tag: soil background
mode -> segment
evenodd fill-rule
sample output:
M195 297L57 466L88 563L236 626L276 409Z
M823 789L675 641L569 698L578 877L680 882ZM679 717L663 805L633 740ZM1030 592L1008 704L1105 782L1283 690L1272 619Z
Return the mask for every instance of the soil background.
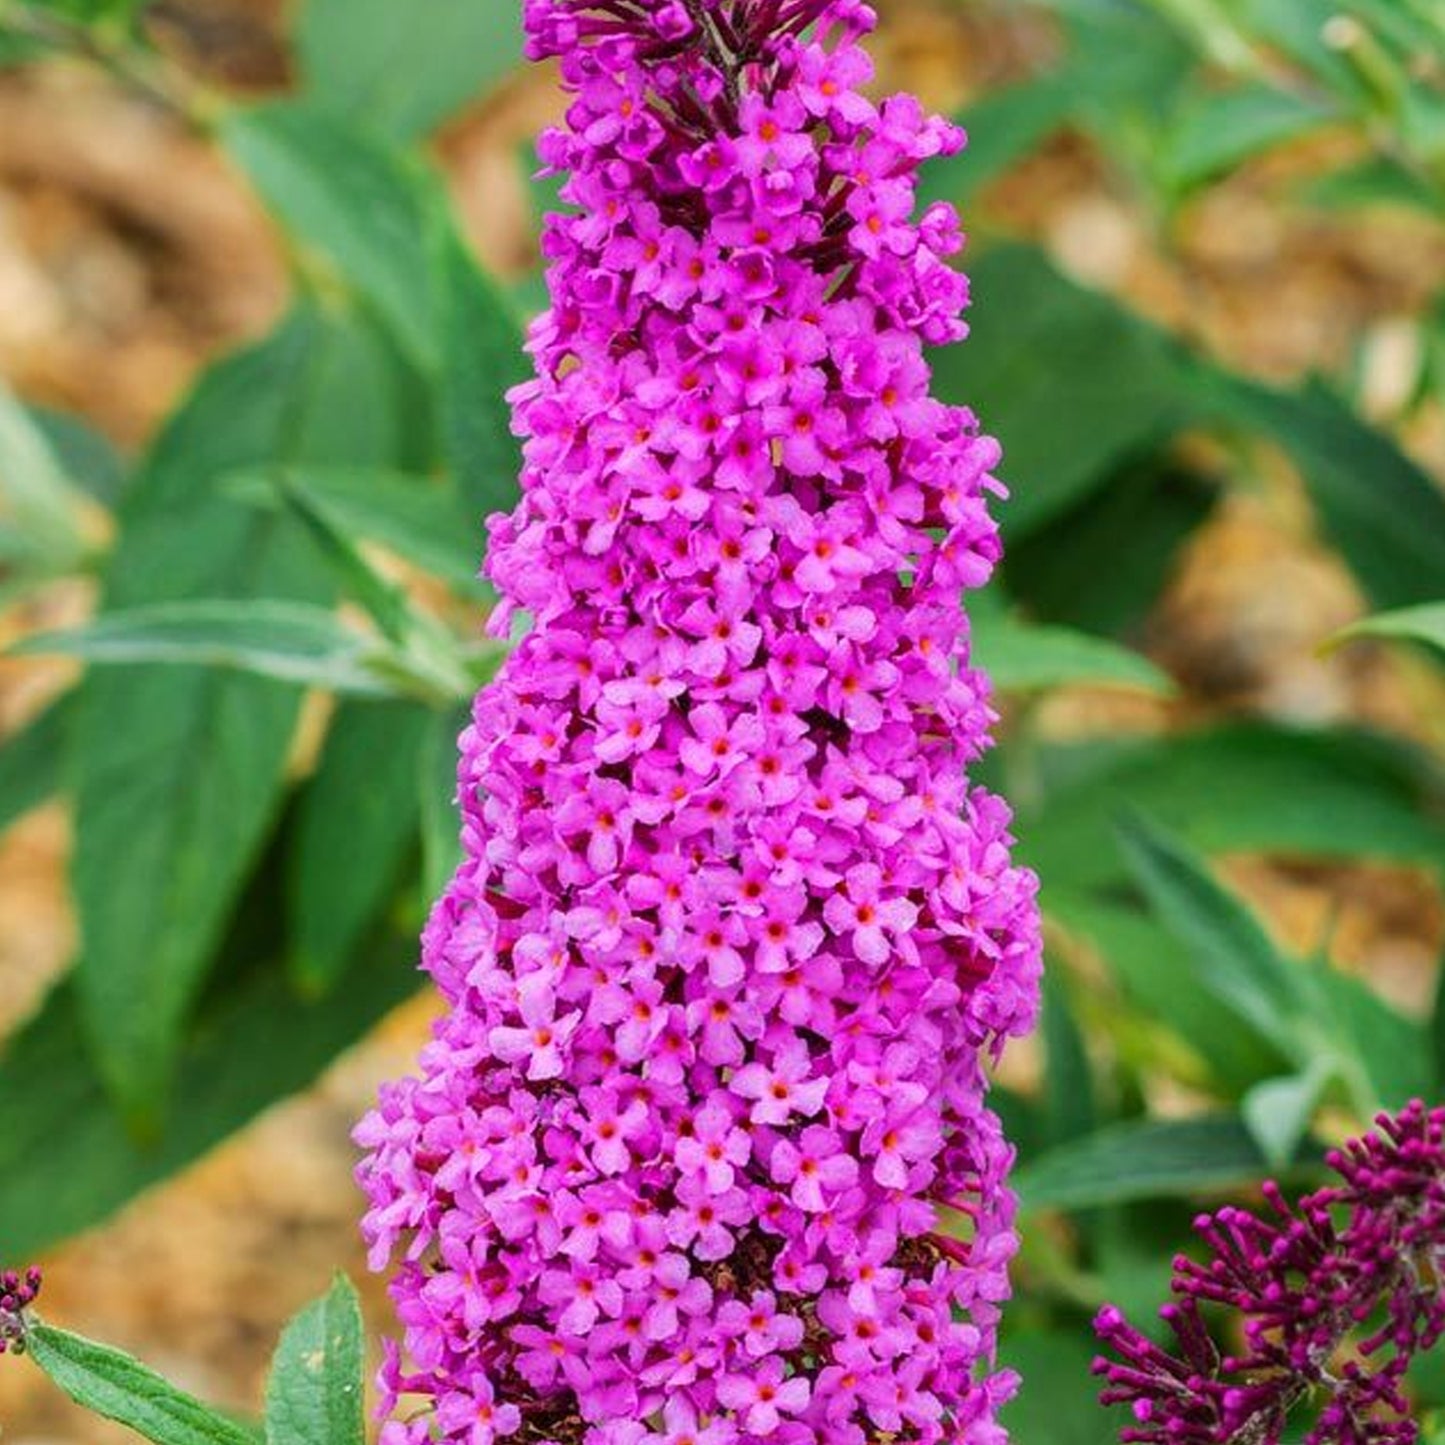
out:
M79 411L133 452L216 350L266 331L287 293L281 260L265 218L213 150L150 102L79 65L0 74L0 376L29 400ZM1341 158L1328 146L1304 146L1246 169L1190 208L1164 248L1103 163L1080 141L1063 139L1005 176L982 201L991 227L1039 238L1067 271L1132 303L1253 374L1283 380L1359 358L1370 409L1387 420L1415 386L1420 360L1418 320L1445 278L1445 234L1404 216L1302 215L1278 200L1280 173L1327 169ZM254 1411L278 1327L340 1267L364 1280L348 1132L382 1078L405 1071L428 1024L425 999L398 1012L305 1095L276 1108L207 1159L46 1260L48 1317L134 1351L198 1395ZM1357 616L1362 603L1338 563L1314 544L1304 509L1285 480L1276 491L1232 498L1189 549L1148 633L1148 648L1183 684L1183 699L1164 707L1075 692L1048 703L1049 729L1076 733L1123 726L1163 727L1206 715L1266 713L1299 721L1363 720L1420 731L1419 681L1382 653L1318 658L1317 638ZM1445 925L1437 896L1420 876L1386 869L1293 869L1241 863L1233 875L1293 943L1314 945L1332 928L1339 955L1392 997L1418 1007L1431 988ZM948 110L1007 79L1049 63L1055 37L1006 6L991 12L926 0L894 0L878 43L882 87L913 89ZM480 253L501 272L522 272L535 254L518 147L560 106L548 71L523 76L443 132L434 145ZM70 956L76 939L63 878L70 835L62 808L36 813L0 840L0 1035L24 1015ZM167 0L150 8L166 46L212 78L260 91L286 84L288 66L278 6L269 0ZM10 1445L97 1445L134 1438L73 1411L33 1370L0 1369L0 1425ZM62 668L0 659L0 736L23 722L65 678ZM91 599L71 586L0 616L0 640L83 616ZM1406 439L1423 461L1445 463L1445 430L1431 412ZM370 1324L379 1332L388 1319L382 1291L366 1283Z

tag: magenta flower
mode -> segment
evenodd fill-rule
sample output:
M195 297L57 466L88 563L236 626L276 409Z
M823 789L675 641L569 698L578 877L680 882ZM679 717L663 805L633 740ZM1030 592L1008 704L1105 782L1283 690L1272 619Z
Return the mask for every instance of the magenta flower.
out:
M1121 1440L1142 1445L1227 1445L1238 1440L1278 1445L1294 1407L1313 1397L1322 1405L1306 1445L1414 1445L1419 1433L1401 1386L1410 1363L1445 1339L1445 1106L1429 1110L1416 1100L1395 1116L1380 1115L1375 1132L1327 1156L1341 1182L1317 1191L1291 1207L1273 1183L1264 1189L1274 1219L1230 1207L1195 1222L1210 1257L1200 1263L1181 1255L1175 1262L1174 1301L1159 1310L1178 1342L1178 1354L1170 1353L1134 1327L1111 1305L1099 1313L1095 1330L1116 1357L1094 1362L1107 1384L1103 1403L1129 1405L1134 1423L1121 1431ZM1238 1315L1243 1346L1235 1356L1223 1357L1206 1330L1201 1304L1222 1305Z
M41 1270L32 1266L22 1272L7 1270L0 1274L0 1354L11 1352L22 1355L25 1351L25 1339L29 1321L27 1312L40 1293L42 1282Z
M989 508L999 452L968 412L931 398L927 348L963 338L967 281L947 263L963 241L950 207L914 214L919 165L963 140L909 98L867 99L869 8L859 0L525 0L530 53L559 57L572 105L539 148L567 207L545 227L551 306L530 332L537 376L512 395L525 453L521 506L489 523L498 633L521 611L532 623L462 736L463 863L425 930L423 959L450 1007L414 1078L389 1086L359 1131L372 1263L388 1262L406 1349L387 1352L382 1399L417 1412L386 1430L387 1445L505 1440L563 1445L858 1445L894 1436L925 1445L995 1445L1013 1378L990 1363L1014 1242L1009 1149L986 1102L985 1065L1035 1014L1039 950L1034 878L1013 864L1006 806L967 780L994 720L958 596L988 579L1001 551ZM970 1220L967 1242L938 1235L943 1206Z

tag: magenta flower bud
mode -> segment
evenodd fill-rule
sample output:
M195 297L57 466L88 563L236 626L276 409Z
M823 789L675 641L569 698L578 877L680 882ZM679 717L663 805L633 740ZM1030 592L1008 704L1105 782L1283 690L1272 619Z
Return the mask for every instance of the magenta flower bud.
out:
M40 1293L43 1280L40 1269L32 1265L22 1273L13 1270L0 1273L0 1354L10 1353L23 1354L30 1321L27 1312Z
M373 1266L388 1267L403 1334L381 1373L385 1408L409 1396L384 1445L507 1439L574 1445L859 1445L874 1439L992 1443L1015 1380L991 1362L1014 1240L1009 1148L986 1102L985 1063L1034 1020L1040 951L1034 877L1012 863L1008 809L966 778L993 724L986 679L972 667L960 592L986 581L1001 552L990 508L998 450L968 412L932 398L926 346L962 338L967 282L944 261L962 241L951 209L914 216L918 167L960 139L911 99L867 100L869 7L845 0L528 0L530 53L559 56L573 103L541 153L568 177L544 238L552 306L530 330L537 375L511 396L526 455L520 507L492 521L487 571L502 598L494 629L525 610L531 628L477 706L461 747L464 862L426 926L423 961L450 1006L414 1077L389 1086L358 1132Z
M1291 1205L1272 1182L1263 1189L1273 1220L1230 1207L1196 1219L1195 1228L1210 1252L1203 1262L1177 1257L1172 1285L1177 1301L1159 1311L1178 1341L1179 1354L1169 1354L1108 1305L1095 1319L1095 1331L1112 1356L1094 1362L1106 1385L1103 1403L1128 1405L1136 1423L1121 1430L1120 1440L1148 1445L1230 1445L1238 1440L1278 1445L1293 1407L1311 1398L1321 1405L1306 1445L1413 1445L1419 1434L1401 1387L1411 1362L1445 1338L1445 1107L1428 1110L1417 1100L1395 1115L1380 1115L1376 1131L1326 1156L1341 1181ZM1246 1351L1221 1359L1207 1333L1200 1310L1205 1302L1234 1312Z

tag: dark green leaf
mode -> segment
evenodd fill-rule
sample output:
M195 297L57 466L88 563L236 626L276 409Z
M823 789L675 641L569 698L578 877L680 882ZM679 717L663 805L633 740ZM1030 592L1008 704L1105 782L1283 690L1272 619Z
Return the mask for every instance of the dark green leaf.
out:
M363 1382L364 1346L360 1305L355 1289L345 1277L338 1275L329 1293L306 1308L286 1326L272 1363L266 1395L266 1445L364 1445Z
M134 1118L155 1122L181 1027L207 973L230 908L276 813L301 699L298 688L233 672L175 667L95 669L84 680L76 718L77 843L73 869L83 942L77 982L92 1048L105 1078ZM265 344L213 368L161 436L130 491L106 583L105 608L115 611L194 598L328 600L330 584L308 544L285 519L233 501L217 483L226 475L275 460L372 463L390 455L407 424L398 414L394 363L364 328L302 312Z
M461 239L449 225L441 232L439 265L444 317L443 415L447 455L461 497L468 508L480 514L510 510L516 505L521 461L520 443L511 433L511 415L505 392L528 375L519 319L501 291L479 268Z
M27 1257L68 1236L99 1223L143 1189L178 1172L276 1102L309 1085L332 1060L417 988L414 935L389 932L370 943L339 989L325 1001L298 1000L281 963L281 941L273 941L264 963L252 965L192 1026L179 1054L174 1104L163 1136L152 1142L140 1143L118 1129L104 1089L85 1066L81 1023L74 987L60 986L0 1054L0 1093L25 1105L0 1111L0 1209L7 1253ZM271 917L280 918L279 901L271 902Z
M1049 919L1065 928L1069 936L1091 948L1137 1013L1135 1027L1152 1052L1161 1053L1175 1073L1186 1073L1184 1061L1169 1059L1174 1051L1187 1050L1202 1082L1206 1079L1230 1098L1240 1097L1256 1080L1287 1065L1288 1059L1199 983L1193 971L1177 966L1177 944L1155 918L1110 896L1081 897L1059 887L1046 886L1043 895ZM1124 1010L1109 1010L1105 1017L1116 1031L1131 1027ZM1150 1057L1149 1067L1158 1067L1158 1059Z
M470 708L460 708L448 713L433 714L420 756L419 787L423 849L423 893L428 902L439 895L461 861L460 822L458 811L458 739L470 720Z
M20 655L62 654L97 664L125 665L158 664L222 668L351 695L377 696L386 690L366 664L380 649L376 641L342 623L328 608L259 598L253 601L213 600L167 603L107 612L93 622L69 630L32 635L9 650Z
M1007 505L1001 510L1007 546L1004 579L1008 591L1041 620L1065 623L1112 637L1138 633L1170 578L1181 549L1210 513L1219 490L1205 478L1158 458L1147 463L1111 473L1101 488L1039 530L1014 538Z
M293 102L279 102L232 114L222 123L221 136L227 150L247 174L271 212L297 243L322 255L387 324L413 361L429 365L437 359L436 323L427 264L428 213L435 200L420 170L411 168L385 146L328 115Z
M1000 1346L1000 1365L1018 1371L1025 1383L1001 1415L1011 1437L1025 1445L1114 1445L1117 1437L1109 1419L1097 1404L1099 1385L1090 1368L1094 1353L1086 1327L1068 1330L1023 1326L1006 1332Z
M1029 625L1005 613L994 611L973 618L974 664L984 668L1000 692L1034 691L1075 684L1120 688L1166 695L1174 689L1170 679L1146 658L1109 641L1067 628Z
M255 1445L250 1434L124 1353L64 1331L41 1325L30 1331L27 1342L30 1355L51 1380L75 1402L91 1412L120 1423L158 1445Z
M1123 877L1120 856L1111 839L1114 820L1128 808L1148 814L1199 852L1258 851L1317 857L1366 857L1442 865L1445 860L1445 826L1438 820L1438 781L1411 750L1380 738L1344 730L1310 731L1247 724L1107 748L1073 747L1047 750L1043 762L1052 770L1084 760L1093 764L1075 777L1050 783L1044 805L1020 813L1019 830L1027 859L1052 886L1081 891L1117 883Z
M5 829L27 812L43 803L61 790L73 699L71 695L65 695L50 704L0 746L0 830Z
M46 408L30 407L30 416L50 446L52 452L70 480L94 500L107 507L114 507L127 485L127 463L106 437L75 415Z
M1052 963L1045 973L1043 992L1042 1029L1046 1060L1045 1087L1047 1106L1047 1128L1049 1143L1057 1145L1092 1132L1097 1125L1091 1068L1082 1033L1074 1016L1067 986L1060 977L1059 965Z
M1432 1075L1428 1034L1421 1024L1402 1015L1382 1000L1364 980L1324 967L1318 974L1322 995L1333 1027L1333 1033L1346 1054L1346 1079L1356 1109L1363 1122L1383 1108L1397 1109L1414 1097L1429 1095Z
M489 89L522 59L521 11L516 4L477 3L473 0L414 0L401 7L393 0L306 0L298 20L296 43L308 98L354 125L372 127L401 142L424 135L468 101Z
M359 703L342 708L330 729L319 768L302 797L290 870L288 903L292 924L294 974L307 993L324 994L337 984L359 941L378 921L398 890L404 864L417 848L419 805L415 782L422 746L432 726L432 715L415 705Z
M971 405L1004 446L1003 476L1014 483L1014 497L1005 510L1011 535L1024 536L1061 514L1098 485L1125 459L1152 451L1176 430L1189 410L1177 348L1160 333L1135 319L1113 302L1064 280L1036 251L1010 245L987 253L973 268L972 332L964 344L933 353L939 392L946 400Z
M423 476L357 469L289 468L270 474L245 474L232 481L237 493L259 501L275 496L279 482L329 516L336 528L377 544L455 586L476 586L482 541L479 523L457 499L453 488Z
M1185 956L1198 982L1299 1064L1306 1064L1313 1035L1301 1027L1315 1007L1303 968L1284 959L1251 913L1211 877L1202 863L1176 841L1138 816L1119 820L1117 831L1126 861L1162 922L1185 947Z
M1238 1187L1262 1178L1269 1166L1243 1123L1232 1116L1218 1115L1175 1121L1147 1120L1114 1125L1052 1150L1020 1170L1013 1181L1024 1210L1054 1208L1071 1210L1159 1197L1184 1197Z
M1445 571L1445 493L1385 435L1360 420L1323 385L1315 382L1299 394L1285 394L1214 374L1200 379L1201 405L1207 401L1221 419L1267 433L1287 451L1301 471L1327 533L1346 558L1376 607L1394 609L1438 600Z
M1190 189L1281 143L1299 137L1339 120L1335 106L1257 83L1195 98L1182 107L1166 143L1165 167L1174 185Z

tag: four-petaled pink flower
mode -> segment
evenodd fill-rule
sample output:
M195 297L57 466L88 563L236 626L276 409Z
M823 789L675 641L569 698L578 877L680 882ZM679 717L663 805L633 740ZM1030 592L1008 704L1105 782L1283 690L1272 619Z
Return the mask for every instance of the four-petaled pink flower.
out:
M850 938L855 953L862 962L876 966L886 963L891 954L890 936L896 939L914 925L918 916L917 905L902 897L885 897L883 871L875 864L858 864L845 874L845 892L829 898L823 909L826 923L838 936Z
M852 1186L859 1176L858 1161L842 1151L839 1137L827 1127L813 1126L805 1130L797 1144L786 1138L780 1140L773 1149L770 1164L773 1178L781 1184L790 1185L793 1202L807 1213L820 1213L828 1208L830 1197Z

